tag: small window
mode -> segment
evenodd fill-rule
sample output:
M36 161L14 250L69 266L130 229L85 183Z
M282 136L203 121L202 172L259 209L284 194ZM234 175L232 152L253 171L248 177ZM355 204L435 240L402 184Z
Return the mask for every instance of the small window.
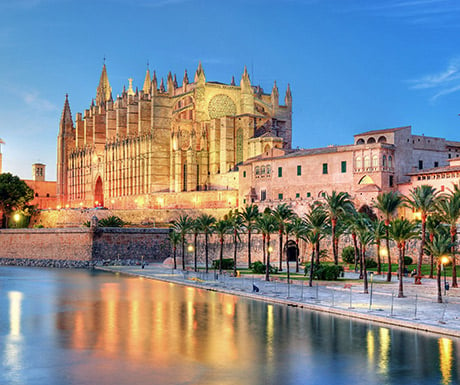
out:
M278 199L281 200L283 199L283 193L279 193L278 195Z
M260 173L260 168L257 166L255 169L256 176L257 175L261 174Z
M302 173L301 166L301 165L297 165L297 176L301 176L301 171Z
M306 195L308 199L310 196L311 198L311 193L309 192L308 191Z
M324 198L326 195L325 191L324 193L323 191L321 194L321 198L322 196Z
M440 189L441 192L444 192L445 189L443 184Z
M383 155L382 166L385 167L386 167L387 163L386 165L387 162L386 159L386 155Z
M434 167L439 167L439 162L437 161L434 162Z
M37 193L35 193L35 197L38 197L40 195Z
M261 166L261 175L265 175L265 166Z
M419 170L423 169L423 160L419 160L418 164L418 168Z
M393 181L393 175L390 175L389 178L389 187L393 187L394 182Z
M296 198L300 198L300 193L296 193Z
M448 156L449 160L451 158L451 154L449 152ZM450 150L449 149L449 151L450 151Z
M328 165L327 163L323 163L322 168L322 173L324 174L328 174Z
M266 169L266 173L269 174L271 174L271 166L269 165L267 165Z
M391 168L393 167L393 160L391 154L388 158L388 167Z
M246 204L246 199L243 199L243 203Z
M246 178L246 171L243 171L243 178Z
M346 173L347 169L347 163L346 161L342 161L341 164L341 171L342 173Z
M50 194L48 193L47 192L46 197L50 197Z
M282 167L278 167L278 177L282 177Z
M261 196L260 200L263 201L267 200L266 199L266 190L261 190Z

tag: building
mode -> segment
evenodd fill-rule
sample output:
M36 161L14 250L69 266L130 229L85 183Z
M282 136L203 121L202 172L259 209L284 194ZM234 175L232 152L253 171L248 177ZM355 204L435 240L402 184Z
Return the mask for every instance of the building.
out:
M95 97L88 109L72 118L69 101L66 97L60 123L57 148L57 195L61 206L80 207L105 206L116 209L161 208L237 207L238 177L237 166L246 160L275 148L290 149L292 138L292 96L288 85L285 97L285 105L279 105L279 94L276 81L270 93L265 93L260 87L251 85L246 67L238 86L233 79L230 84L207 81L201 63L196 71L193 82L190 82L186 71L180 86L171 72L159 85L156 73L152 76L147 68L142 90L133 89L132 79L120 95L113 99L105 63Z
M34 199L28 204L37 206L38 209L54 209L58 207L58 204L56 194L56 181L46 181L46 166L40 163L36 163L32 165L32 180L23 180L34 192Z
M299 214L305 213L311 202L322 198L334 190L348 192L358 206L371 205L379 193L398 190L404 192L433 173L444 175L450 158L460 155L460 142L447 141L442 138L438 138L413 135L410 126L396 128L370 131L355 135L353 145L331 146L324 148L295 150L274 148L248 160L239 167L239 201L244 205L252 202L265 207L271 207L287 201ZM452 172L458 172L457 167L451 166Z

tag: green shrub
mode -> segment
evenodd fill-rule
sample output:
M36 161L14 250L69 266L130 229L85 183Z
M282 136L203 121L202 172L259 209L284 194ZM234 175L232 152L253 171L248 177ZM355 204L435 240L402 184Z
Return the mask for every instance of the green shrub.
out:
M41 224L36 224L32 227L35 228L43 228L45 227Z
M404 265L407 266L413 264L413 259L411 257L407 256L405 256L404 259Z
M343 266L337 265L327 265L321 264L314 266L313 277L314 279L323 280L337 280L339 276L343 276L344 272ZM310 270L310 264L305 265L305 275L309 274Z
M229 270L233 269L234 265L234 260L230 258L227 258L222 260L222 269L225 270ZM219 259L217 260L213 260L212 263L212 268L216 269L220 269L220 261Z
M353 246L347 246L342 249L342 261L345 263L350 264L354 264L355 262L355 251Z
M251 267L252 272L256 274L265 274L266 272L266 265L259 261L255 261L257 262L253 262L250 267ZM269 274L277 274L278 272L278 268L274 267L271 265L269 265Z
M366 268L375 268L377 267L377 263L374 259L370 258L366 258L365 260Z
M123 227L125 223L122 219L117 216L109 216L109 217L99 220L98 225L101 227Z

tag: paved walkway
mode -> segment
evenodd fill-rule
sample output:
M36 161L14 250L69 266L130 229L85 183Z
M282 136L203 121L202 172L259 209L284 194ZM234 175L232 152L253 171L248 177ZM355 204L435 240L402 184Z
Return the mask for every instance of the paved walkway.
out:
M436 279L422 279L423 285L414 285L412 278L404 278L404 290L405 298L397 298L399 284L396 276L390 284L385 281L386 275L374 276L372 286L369 280L369 294L363 294L363 283L354 272L345 272L346 281L313 282L313 287L309 287L307 281L294 281L289 286L286 281L273 276L273 280L267 283L261 275L243 275L236 277L226 274L220 275L211 270L208 274L201 272L174 270L162 264L149 264L143 270L141 266L111 266L97 267L101 270L122 273L232 294L269 302L301 307L313 310L401 327L405 327L460 338L460 288L447 291L442 304L437 303Z

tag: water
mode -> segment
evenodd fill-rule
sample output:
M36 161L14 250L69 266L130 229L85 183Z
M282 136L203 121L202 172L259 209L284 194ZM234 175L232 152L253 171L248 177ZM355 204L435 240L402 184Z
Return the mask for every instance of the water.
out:
M332 384L459 384L459 348L457 340L361 323L290 307L273 305L222 294L143 279L81 270L55 270L9 267L0 267L0 384L54 385L69 384L219 384L265 385Z

